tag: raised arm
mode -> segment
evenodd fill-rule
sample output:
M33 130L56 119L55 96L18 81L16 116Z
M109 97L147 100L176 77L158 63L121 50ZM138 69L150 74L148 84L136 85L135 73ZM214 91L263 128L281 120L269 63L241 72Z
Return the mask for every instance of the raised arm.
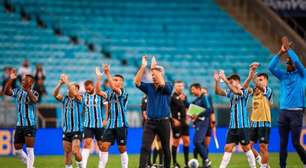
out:
M114 82L110 73L110 66L106 64L104 64L103 67L103 69L107 79L109 82L110 87L116 94L121 95L121 90L120 88L116 88L114 85Z
M233 94L242 96L243 94L243 92L232 85L226 77L224 73L222 73L221 72L220 77L225 83L228 87L233 93Z
M145 72L145 69L147 65L147 56L143 56L142 59L142 64L136 75L134 79L134 82L136 86L140 86L141 85L141 81L143 76Z
M257 67L258 69L259 63L255 62L250 65L250 66L248 78L244 81L243 85L244 86L242 87L247 89L249 86L250 82L254 79L256 71Z
M304 70L304 66L303 64L298 57L295 52L291 49L289 49L288 52L289 57L290 57L294 64L297 70L300 74L300 75L304 77L305 73Z
M288 43L288 39L284 37L282 39L282 45L279 51L272 59L269 64L269 69L273 75L279 79L280 80L285 75L285 71L284 71L277 67L277 65L280 61L280 56L287 52L288 49L290 44Z
M53 93L53 96L57 99L55 100L62 101L63 97L64 96L60 94L60 89L61 87L64 83L61 78L58 83L55 88L55 89Z
M16 71L13 71L12 73L11 71L10 78L5 85L4 90L4 94L8 96L13 96L13 92L12 85L13 81L17 78Z
M218 72L216 72L214 73L215 87L215 94L222 96L226 96L226 92L221 88L220 83L219 76Z
M158 86L162 88L165 86L165 82L164 77L161 71L158 69L157 64L156 58L153 56L151 64L151 68L152 72L156 79Z
M102 74L99 69L100 68L96 67L96 73L97 79L95 87L97 95L102 96L104 98L108 97L107 96L107 94L101 90L101 86Z

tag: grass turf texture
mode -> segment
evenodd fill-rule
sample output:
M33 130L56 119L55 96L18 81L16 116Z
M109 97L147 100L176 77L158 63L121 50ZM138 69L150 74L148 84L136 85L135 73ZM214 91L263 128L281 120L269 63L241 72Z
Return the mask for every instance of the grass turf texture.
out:
M37 156L35 159L35 168L64 168L64 156ZM241 153L234 153L229 164L228 168L248 168L247 160L245 155ZM13 157L0 157L0 168L23 168L25 167L20 161ZM303 167L303 166L297 154L295 153L289 153L287 161L287 168L299 168ZM120 155L110 155L107 166L107 168L120 168L121 166ZM209 157L212 161L213 167L216 168L218 167L220 163L222 158L222 154L210 154ZM91 155L89 158L87 168L98 168L98 155ZM139 155L129 155L129 168L137 168L138 166ZM278 153L270 153L270 166L273 168L278 167ZM184 162L183 155L179 153L178 158L178 162L182 167ZM76 167L75 165L74 163L74 167ZM191 152L190 155L191 158Z

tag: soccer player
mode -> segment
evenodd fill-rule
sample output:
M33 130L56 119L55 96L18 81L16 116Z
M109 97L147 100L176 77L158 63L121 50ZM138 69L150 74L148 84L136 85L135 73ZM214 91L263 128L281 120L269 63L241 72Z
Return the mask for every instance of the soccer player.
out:
M241 144L242 148L246 155L248 160L250 168L256 168L255 158L252 152L249 142L249 130L250 126L249 117L247 109L247 102L250 94L248 90L243 88L240 83L240 76L235 74L226 79L224 72L219 73L215 72L214 76L215 84L215 91L217 95L224 96L230 98L230 121L229 128L227 134L226 144L224 149L224 153L220 167L221 168L225 168L229 164L233 149L235 145ZM221 78L229 88L226 91L221 88L220 83L220 78Z
M250 144L254 155L256 160L261 167L262 168L268 168L268 146L270 134L271 123L271 119L270 104L272 104L272 89L268 85L268 74L264 73L260 73L255 76L256 69L260 65L257 63L252 63L250 66L250 70L248 79L244 82L243 87L247 89L251 90L253 96L251 120L250 137ZM260 148L260 155L253 146L259 140ZM249 89L249 84L254 78L255 87Z
M126 150L127 136L128 126L127 109L128 95L124 87L124 76L117 74L112 77L110 73L110 69L109 65L103 65L103 69L109 83L110 89L107 93L107 99L109 106L108 118L105 130L102 139L102 151L100 155L101 159L99 163L99 168L105 168L108 160L108 151L110 146L114 144L116 140L118 147L121 157L121 168L128 168L128 155Z
M195 83L190 86L191 93L197 98L190 104L194 104L196 105L205 108L205 111L202 112L196 116L192 116L192 117L194 121L195 129L193 142L195 147L195 149L200 155L203 161L203 167L206 168L210 168L211 166L211 162L208 158L208 150L206 145L205 144L204 139L210 124L210 119L211 109L210 104L208 99L208 95L203 93L201 85L199 83Z
M183 141L183 146L184 155L185 167L188 167L189 155L189 124L186 117L186 114L188 106L187 98L183 91L184 91L184 82L182 81L175 81L175 82L174 86L175 90L172 96L171 95L170 105L172 116L172 137L173 135L172 144L172 154L173 164L174 168L179 168L180 166L177 162L177 149L181 138Z
M90 154L90 151L93 138L95 138L97 142L98 146L100 150L99 154L100 158L99 158L101 162L102 160L101 155L102 145L102 137L104 132L104 128L102 127L106 126L108 113L108 103L105 99L107 95L106 94L106 93L101 91L100 87L100 83L102 79L102 75L99 69L97 68L96 67L96 71L97 81L94 87L94 85L93 81L89 80L85 81L84 86L85 84L85 87L86 93L82 95L82 103L84 111L85 111L84 116L84 147L82 151L83 162L83 166L86 168L87 164L87 161Z
M289 134L291 131L292 141L293 145L305 167L306 167L306 156L305 151L303 147L300 143L300 138L302 129L303 119L303 113L305 109L305 71L304 66L295 53L290 47L289 42L287 37L282 37L282 45L280 50L278 54L273 57L269 65L269 69L272 73L280 82L280 107L281 111L278 123L279 123L280 145L280 154L279 152L280 166L282 168L286 168L287 153L287 149ZM287 59L287 71L283 70L277 67L277 65L280 61L280 56L287 53L289 57Z
M169 104L170 98L172 91L172 84L168 82L165 82L164 75L164 71L163 67L157 65L155 57L152 58L151 67L153 83L146 83L142 82L142 78L145 72L147 64L147 57L143 55L142 60L142 64L140 68L135 77L134 82L139 89L145 93L148 97L148 101L147 110L148 120L145 124L142 137L142 142L140 158L139 163L140 168L147 168L148 157L151 150L151 146L156 134L158 135L161 141L162 147L164 154L164 168L170 168L171 163L170 144L170 126L169 122L170 112Z
M8 96L12 96L16 99L17 113L17 121L15 133L14 138L14 146L16 153L17 158L21 160L28 168L33 168L34 162L34 147L36 132L36 104L38 100L38 93L32 89L34 81L34 77L31 75L25 75L22 80L22 88L16 88L12 89L12 85L13 81L17 79L16 71L12 71L10 74L10 77L6 84L4 89L4 93ZM24 152L22 148L25 143L27 153Z
M53 94L57 101L61 102L63 106L62 111L63 121L62 125L63 133L63 143L65 159L65 168L72 168L72 155L74 155L78 168L83 168L82 161L82 157L80 148L82 137L83 126L82 113L82 105L79 99L79 85L71 83L70 82L67 75L62 74ZM68 94L64 95L60 94L60 88L65 84L68 88Z

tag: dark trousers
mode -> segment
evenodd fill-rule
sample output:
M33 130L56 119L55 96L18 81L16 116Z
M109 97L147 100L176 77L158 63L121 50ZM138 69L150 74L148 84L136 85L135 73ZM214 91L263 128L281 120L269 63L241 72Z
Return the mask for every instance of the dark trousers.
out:
M170 124L169 119L155 120L150 120L150 119L145 123L142 138L141 152L140 156L139 167L142 168L146 168L148 162L149 156L150 151L151 153L151 147L154 139L156 135L158 135L160 139L164 156L164 168L170 168L171 161L170 146Z
M306 163L306 156L305 151L301 144L300 143L300 139L303 121L303 110L282 110L279 117L279 125L280 145L280 154L279 152L280 166L281 168L285 168L286 166L287 154L288 154L287 149L289 134L289 132L291 132L292 140L293 145L297 152L301 160L305 165Z
M193 142L195 147L195 149L200 155L203 160L203 163L208 157L208 149L204 142L205 138L205 136L207 132L209 125L209 120L207 119L203 120L205 121L198 120L195 125L195 130Z

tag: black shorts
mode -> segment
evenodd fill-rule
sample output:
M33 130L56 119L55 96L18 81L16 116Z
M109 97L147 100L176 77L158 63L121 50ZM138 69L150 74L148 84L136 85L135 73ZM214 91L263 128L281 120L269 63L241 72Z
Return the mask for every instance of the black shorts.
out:
M212 133L212 128L209 126L208 128L205 136L207 137L211 137Z
M261 143L267 144L269 143L270 131L270 127L258 127L256 128L250 128L249 135L250 137L250 141L252 141L256 143L258 142Z
M35 137L36 135L36 126L16 126L14 138L14 144L24 144L25 142L25 137Z
M128 128L124 127L120 127L122 128L109 128L105 129L102 139L103 142L109 142L113 145L115 141L116 141L118 145L126 145L127 141L127 134Z
M93 138L91 139L95 138L97 141L101 141L104 133L104 128L84 128L84 139L89 138Z
M172 134L173 138L177 139L181 137L182 136L189 136L189 125L185 124L183 124L177 127L172 126Z
M65 141L72 142L72 141L77 139L81 141L83 136L83 133L81 132L65 132L67 133L63 132L63 138L62 136L63 141Z
M240 143L242 145L248 145L249 143L249 128L237 128L235 129L229 128L227 134L226 144L229 144L234 143L238 145Z

